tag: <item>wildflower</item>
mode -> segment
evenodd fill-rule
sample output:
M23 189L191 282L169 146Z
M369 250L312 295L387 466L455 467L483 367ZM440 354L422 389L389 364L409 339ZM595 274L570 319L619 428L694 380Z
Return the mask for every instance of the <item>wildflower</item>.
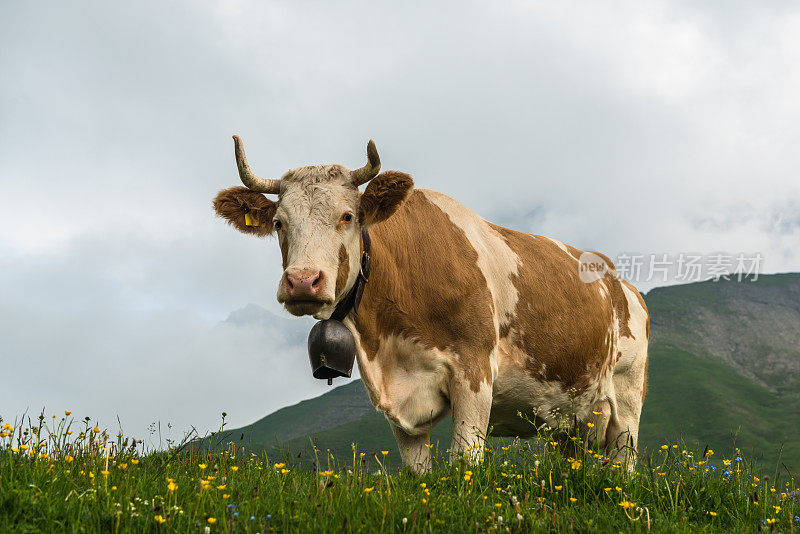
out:
M571 468L574 470L576 470L580 468L581 466L581 461L577 460L573 460L571 464Z
M498 508L502 507L502 504L500 503L496 503L495 506L496 507Z
M577 501L577 498L571 497L570 496L569 500L574 503L575 502Z
M218 485L217 488L218 490L222 490L226 488L226 485Z
M75 458L69 455L66 455L64 458L64 459L67 463L71 463L74 459Z
M21 451L25 451L29 449L29 447L30 446L23 444L19 446L19 448Z
M67 435L71 435L73 432L72 430L68 430L66 433Z
M427 499L426 498L422 498L421 501L424 505L425 504L427 503Z
M222 495L223 499L227 499L231 496L228 494L224 494Z
M365 487L363 491L365 492L363 493L369 493L373 491L374 490L374 486L372 487Z
M738 462L742 462L743 460L744 459L740 456L738 456L734 458L734 461Z
M208 466L204 463L202 463L197 466L202 470L205 470L207 467Z
M426 482L425 484L424 482L420 484L420 487L424 489L425 487L426 489Z
M723 463L726 467L727 466L731 465L731 460L725 459L724 461L723 459Z
M168 490L172 492L173 491L177 490L178 486L174 481L170 481L168 484Z
M776 523L777 519L775 518L769 518L771 519L767 519L766 522L767 524L771 525L775 523Z
M208 523L213 524L217 522L216 518L212 517L210 517L207 519Z
M65 416L67 416L71 415L72 412L68 410L65 410L64 412Z
M112 486L111 489L113 491L115 491L117 488L117 486Z
M389 451L381 451L381 452L383 456L387 456L389 453Z
M109 475L109 471L105 470L103 470L99 473L105 477L107 477Z
M622 490L622 488L618 486L615 487L616 491L621 492Z
M281 469L281 474L285 474L284 475L289 473L291 471L287 469Z
M100 433L100 430L96 425L92 430L95 434Z
M603 489L605 490L604 491L608 492L609 491L613 488L608 487Z
M275 469L281 469L285 467L285 463L278 463L274 464Z
M131 459L131 464L136 465L140 462L139 461L138 459Z
M122 463L118 465L118 467L119 469L124 470L127 468L127 463Z
M711 456L715 454L714 453L713 449L709 449L707 452L707 456Z
M781 507L781 506L774 505L775 513L778 514L779 514L782 508Z
M470 481L471 477L471 474L469 474L465 473L463 477L464 481Z
M5 430L12 431L13 433L14 428L10 424L6 423L5 422L2 426L3 429Z
M633 508L637 505L636 504L635 502L631 502L626 500L619 503L620 506L627 510Z
M555 490L558 491L560 491L561 490L563 486L559 485L557 486L555 486Z
M596 425L595 424L590 422L588 424L587 422L587 426L590 428L592 428Z
M662 445L661 448L663 450L667 450L669 448L668 445Z
M710 515L713 517L717 516L717 513L713 511L708 512L709 514Z
M554 441L549 442L550 444L550 445L554 446L554 447L558 445L558 442Z
M156 522L157 522L161 524L165 522L166 520L163 516L159 515L156 515L154 518Z
M239 467L237 466L231 466L230 469L235 472L236 471L238 471Z
M406 525L408 520L407 517L403 517L402 520L402 524L405 526Z

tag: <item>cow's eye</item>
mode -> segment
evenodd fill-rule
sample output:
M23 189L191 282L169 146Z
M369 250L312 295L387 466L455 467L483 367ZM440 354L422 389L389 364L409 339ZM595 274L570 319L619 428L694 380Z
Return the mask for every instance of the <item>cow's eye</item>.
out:
M351 223L353 219L353 215L352 212L347 212L342 215L340 221L346 224L347 224Z
M274 220L273 222L273 226L275 230L279 230L282 228L282 224L280 220Z

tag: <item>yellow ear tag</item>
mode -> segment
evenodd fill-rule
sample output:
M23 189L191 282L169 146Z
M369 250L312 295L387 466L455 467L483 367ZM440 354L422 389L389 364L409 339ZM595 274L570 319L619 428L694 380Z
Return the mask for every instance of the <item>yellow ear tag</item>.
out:
M244 214L245 222L246 226L253 227L259 227L261 226L257 220L249 213L251 212L247 212Z

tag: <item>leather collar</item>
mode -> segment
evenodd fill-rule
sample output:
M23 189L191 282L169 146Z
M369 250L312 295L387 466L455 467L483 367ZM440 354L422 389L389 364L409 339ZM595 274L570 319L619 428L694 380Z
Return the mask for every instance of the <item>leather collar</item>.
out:
M330 318L341 322L349 314L351 310L357 315L360 302L366 284L369 278L371 265L370 253L370 238L367 228L362 228L362 241L363 247L359 274L353 286L347 294L337 305L330 317Z

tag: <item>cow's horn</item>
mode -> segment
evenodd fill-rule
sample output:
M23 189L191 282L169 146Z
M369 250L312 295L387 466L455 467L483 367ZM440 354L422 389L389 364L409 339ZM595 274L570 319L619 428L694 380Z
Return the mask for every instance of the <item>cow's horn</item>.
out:
M351 180L357 187L369 181L379 173L381 164L374 140L369 140L367 147L367 151L368 163L363 167L357 170L351 171Z
M251 190L257 192L275 194L279 193L280 187L280 180L270 179L262 179L255 175L251 170L247 162L242 142L238 135L234 135L233 138L235 145L235 154L240 178L244 185Z

